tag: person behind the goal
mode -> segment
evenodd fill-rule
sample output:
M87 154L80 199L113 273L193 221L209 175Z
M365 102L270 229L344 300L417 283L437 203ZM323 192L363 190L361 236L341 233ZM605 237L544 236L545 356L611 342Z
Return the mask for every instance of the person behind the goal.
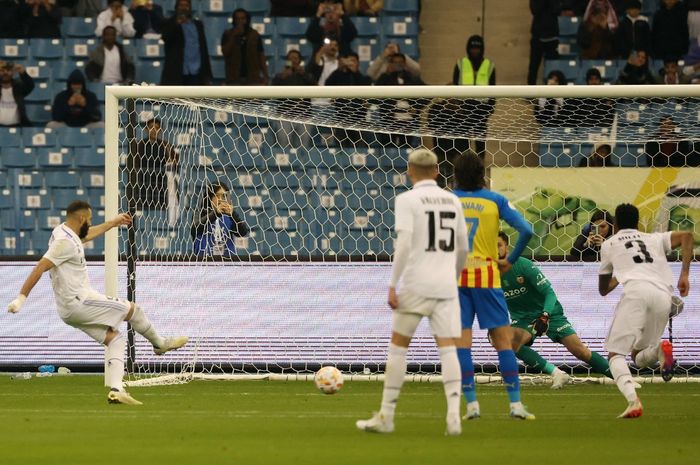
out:
M131 224L132 219L129 214L123 213L104 223L92 227L92 208L86 201L75 200L66 208L66 221L54 229L48 244L48 251L39 261L25 281L18 296L7 306L10 313L19 312L33 288L41 278L44 272L49 271L59 315L64 322L83 331L94 340L105 346L105 385L110 388L107 398L109 403L138 405L142 404L124 390L123 382L126 341L119 328L123 321L129 321L133 329L144 337L153 345L155 354L160 355L183 346L188 342L188 338L183 336L163 339L156 331L140 307L133 302L113 297L108 297L92 289L88 276L83 244L96 238L114 227Z
M649 367L659 362L663 379L668 382L673 376L674 363L672 345L669 340L660 340L670 317L682 312L682 300L673 295L673 274L665 256L675 248L681 247L682 266L677 286L681 296L686 297L689 291L689 271L693 253L693 233L686 231L677 231L661 233L643 233L638 230L639 210L632 204L620 204L615 211L615 234L604 242L601 249L601 261L599 273L599 293L603 296L607 295L621 283L623 288L605 344L608 353L611 372L619 389L628 402L627 409L617 418L634 418L642 416L643 408L637 393L630 370L624 358L629 352L636 365L641 368Z
M438 158L431 150L419 149L410 153L408 160L408 175L413 186L412 190L398 195L395 201L395 228L397 236L391 279L388 295L388 304L393 309L391 342L389 346L382 400L380 411L368 420L358 420L355 426L364 431L391 433L394 429L394 412L406 371L406 353L413 335L423 317L427 317L439 349L444 389L447 400L446 435L461 435L460 402L460 368L453 338L460 336L460 316L456 282L456 277L461 270L468 251L466 226L461 213L461 206L457 197L439 187L436 182L438 174ZM395 290L401 280L400 293Z

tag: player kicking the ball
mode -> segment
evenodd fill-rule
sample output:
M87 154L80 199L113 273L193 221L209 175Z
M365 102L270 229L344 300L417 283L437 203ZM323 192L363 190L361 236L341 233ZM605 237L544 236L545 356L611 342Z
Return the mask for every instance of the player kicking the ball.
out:
M649 367L660 361L663 380L668 381L672 378L674 362L671 343L666 340L659 342L670 316L681 312L680 298L673 297L673 278L672 271L665 257L674 248L681 247L682 267L677 285L681 296L687 296L689 289L689 272L693 251L693 240L692 233L685 231L646 234L638 230L639 210L631 204L620 204L615 211L615 234L606 240L601 247L601 261L599 275L599 293L604 296L616 288L620 282L623 286L622 295L618 303L605 345L609 354L610 368L617 386L628 402L628 408L617 418L633 418L642 416L643 408L635 389L633 379L624 357L629 353L639 368Z
M607 360L597 353L590 350L580 339L564 314L563 308L548 280L533 262L520 256L513 264L511 270L501 276L501 283L511 317L511 325L513 329L513 348L516 356L528 366L552 375L552 389L560 389L569 382L570 376L546 360L530 347L536 338L545 334L551 341L564 345L571 354L592 367L594 371L612 378ZM499 258L505 259L509 251L509 237L503 232L499 232L498 248Z
M406 371L406 353L413 335L423 317L427 317L439 350L445 395L447 399L447 435L461 435L460 400L460 367L453 338L460 336L460 311L455 280L467 256L467 229L461 213L461 206L457 197L439 187L435 180L438 174L437 156L429 150L419 149L410 153L408 161L408 175L413 186L412 190L401 194L395 199L395 227L397 235L388 302L393 311L392 334L386 365L381 410L370 419L356 421L357 428L365 431L387 433L394 431L394 412ZM400 294L395 290L400 279L401 283Z
M105 296L92 289L89 282L83 244L103 234L112 228L130 224L132 220L129 214L121 214L103 224L92 226L92 210L87 202L76 200L68 206L65 222L54 229L50 238L48 251L39 261L24 283L18 297L8 305L9 313L17 313L44 272L49 271L59 314L64 322L81 330L105 347L105 385L110 388L108 395L108 403L142 405L124 390L123 383L126 342L124 336L117 330L123 321L129 321L133 329L152 343L157 356L181 347L188 343L188 338L183 336L165 339L159 336L139 306L123 299Z

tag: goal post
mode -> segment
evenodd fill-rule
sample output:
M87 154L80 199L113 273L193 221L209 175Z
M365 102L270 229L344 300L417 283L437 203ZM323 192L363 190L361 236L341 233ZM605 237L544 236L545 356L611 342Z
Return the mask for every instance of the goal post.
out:
M592 350L600 351L615 306L615 296L597 296L597 265L571 256L576 237L589 230L593 213L626 201L639 206L645 231L693 230L697 254L700 249L700 170L693 166L700 151L700 86L537 86L255 87L107 86L106 91L105 216L109 218L129 207L135 212L133 228L108 231L105 243L105 288L108 295L133 295L163 334L184 333L192 338L185 350L155 358L143 338L130 339L128 357L132 381L144 383L182 382L196 377L251 376L304 379L321 365L332 364L357 377L380 378L390 331L390 316L384 301L393 251L393 198L409 188L405 173L407 153L420 146L436 149L441 159L441 184L450 187L451 159L457 153L484 144L490 187L506 196L533 226L535 234L524 255L537 261L553 284L575 329ZM684 381L696 378L700 355L691 338L700 330L700 319L683 313L674 323L673 332ZM426 325L421 325L409 353L409 369L416 380L431 379L440 361ZM534 347L556 365L590 374L587 368L557 344L539 340ZM498 365L483 331L476 330L474 355L485 381ZM579 168L605 145L616 167ZM225 221L211 210L217 201L232 204L236 219ZM693 285L700 286L698 262L693 263ZM661 163L676 165L679 159L687 166L659 167ZM698 306L696 296L685 307Z

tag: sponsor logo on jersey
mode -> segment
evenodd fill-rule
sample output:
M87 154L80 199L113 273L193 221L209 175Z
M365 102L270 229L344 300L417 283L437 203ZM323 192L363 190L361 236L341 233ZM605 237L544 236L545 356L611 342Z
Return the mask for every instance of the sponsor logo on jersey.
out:
M524 286L510 290L504 291L504 295L506 299L517 297L523 295L527 293L527 288Z
M556 331L559 332L565 329L571 328L571 324L569 323L566 324L560 327L556 328Z
M525 280L526 279L522 276L517 276L516 280L518 284L524 284Z

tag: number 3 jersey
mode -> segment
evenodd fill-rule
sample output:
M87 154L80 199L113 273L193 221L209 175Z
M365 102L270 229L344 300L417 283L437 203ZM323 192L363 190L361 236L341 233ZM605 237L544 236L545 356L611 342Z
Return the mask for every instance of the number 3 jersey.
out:
M671 232L661 233L644 233L634 229L625 229L619 231L604 242L600 251L601 261L599 275L614 274L615 278L624 286L629 281L637 280L649 282L660 289L673 294L673 274L665 256L672 250L671 241Z
M467 230L461 214L461 206L458 198L453 194L439 187L435 181L420 181L409 191L397 196L395 202L395 227L397 234L408 234L411 238L411 246L409 256L402 274L402 282L403 288L423 297L444 299L457 297L457 288L455 282L457 267L457 250L467 250Z

